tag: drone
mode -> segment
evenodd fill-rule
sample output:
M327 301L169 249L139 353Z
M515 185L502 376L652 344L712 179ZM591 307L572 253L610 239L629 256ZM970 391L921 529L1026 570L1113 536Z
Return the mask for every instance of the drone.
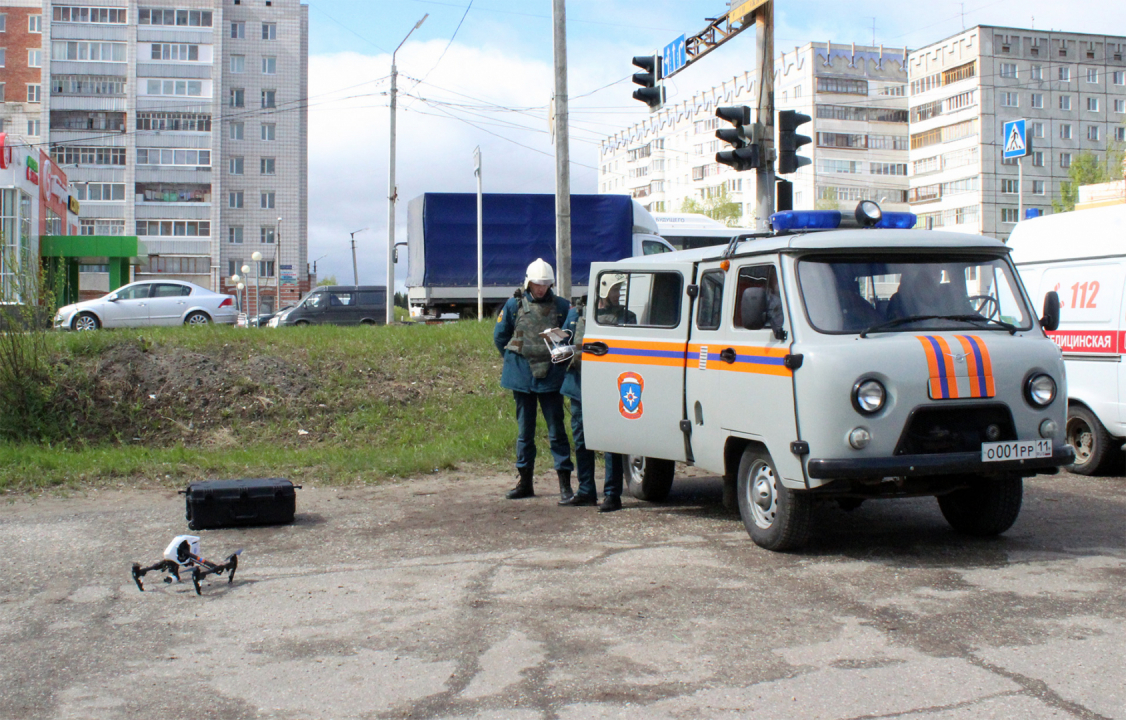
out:
M191 569L191 578L197 595L201 595L201 580L210 574L221 575L228 572L228 584L232 583L238 566L238 557L242 552L241 548L229 556L221 563L215 563L202 558L199 554L200 537L191 535L181 535L174 538L164 551L164 559L148 567L141 567L139 563L134 563L131 570L133 579L140 591L145 592L141 578L151 571L162 571L168 574L164 578L165 583L181 583L180 569Z

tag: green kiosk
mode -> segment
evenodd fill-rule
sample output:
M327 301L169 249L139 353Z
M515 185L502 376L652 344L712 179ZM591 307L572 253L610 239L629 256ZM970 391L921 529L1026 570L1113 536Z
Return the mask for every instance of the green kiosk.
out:
M60 306L79 301L79 265L109 265L109 292L115 290L130 281L129 266L141 264L141 258L147 257L147 250L136 236L105 236L74 235L70 236L40 236L40 253L50 286L57 288L57 298Z

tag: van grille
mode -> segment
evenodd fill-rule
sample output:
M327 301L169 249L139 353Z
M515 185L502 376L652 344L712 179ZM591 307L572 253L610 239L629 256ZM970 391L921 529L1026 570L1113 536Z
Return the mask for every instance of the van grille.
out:
M896 455L932 454L980 451L983 442L1016 440L1017 436L1009 407L1000 403L966 404L916 408L912 413L895 451ZM991 425L996 425L1000 432L998 437L990 438L987 434L987 428Z

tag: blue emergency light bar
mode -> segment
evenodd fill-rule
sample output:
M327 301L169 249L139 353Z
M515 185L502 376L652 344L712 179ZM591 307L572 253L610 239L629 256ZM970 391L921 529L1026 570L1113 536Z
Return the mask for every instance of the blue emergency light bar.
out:
M904 212L884 212L881 219L874 226L875 228L888 229L911 229L916 225L917 217L914 213Z
M839 228L842 217L840 211L807 211L800 211L790 210L775 213L770 216L771 226L775 232L784 232L798 230L829 230Z

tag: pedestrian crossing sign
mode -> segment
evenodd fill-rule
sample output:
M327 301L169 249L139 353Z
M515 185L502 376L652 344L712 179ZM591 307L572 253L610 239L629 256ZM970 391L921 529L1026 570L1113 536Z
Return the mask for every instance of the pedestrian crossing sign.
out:
M1003 131L1003 158L1007 159L1023 157L1028 154L1026 128L1026 121L1022 119L1004 122Z

